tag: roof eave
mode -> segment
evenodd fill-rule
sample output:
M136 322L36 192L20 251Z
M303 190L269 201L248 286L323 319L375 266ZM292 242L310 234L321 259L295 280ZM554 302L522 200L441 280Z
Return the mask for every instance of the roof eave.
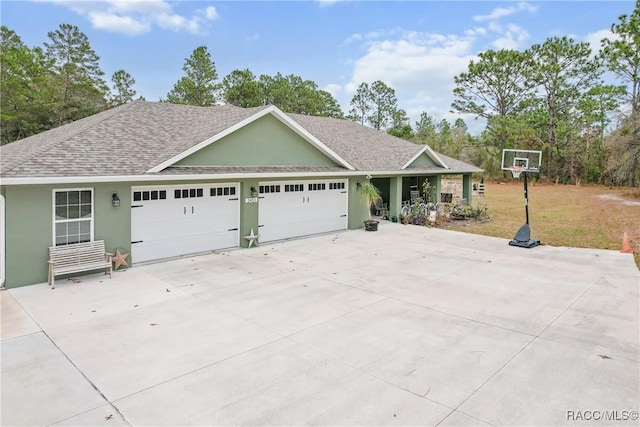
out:
M17 185L40 185L47 184L51 185L64 184L77 184L98 183L121 182L155 182L201 180L231 180L285 178L310 177L325 177L363 175L363 173L346 170L344 172L340 171L298 172L258 172L248 173L244 172L230 173L206 174L178 174L174 175L156 174L130 175L108 176L81 176L59 177L22 177L2 178L2 186Z
M168 175L164 174L119 175L97 176L66 176L14 177L2 177L2 186L19 185L41 185L76 184L122 182L155 182L201 180L232 180L286 178L311 177L365 176L369 175L373 177L400 176L413 174L428 175L443 175L470 174L476 172L480 172L484 170L477 168L471 169L425 170L362 170L327 171L299 172L248 172Z
M402 170L391 170L387 171L381 170L358 171L363 175L370 175L375 178L377 176L383 177L385 176L416 175L448 175L471 174L477 172L483 172L483 169L443 169L439 170L419 169L414 170L410 169L406 169Z

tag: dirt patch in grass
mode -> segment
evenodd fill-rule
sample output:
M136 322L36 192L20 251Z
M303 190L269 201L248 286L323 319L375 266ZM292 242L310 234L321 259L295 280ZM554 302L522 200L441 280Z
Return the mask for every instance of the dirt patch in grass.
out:
M640 201L640 188L631 188L633 189L629 189L622 192L622 196L627 199L638 200Z
M631 206L640 206L640 201L630 200L626 196L621 196L614 194L602 194L597 196L598 197L603 199L621 203Z
M635 189L623 188L612 188L601 186L578 186L543 184L529 186L529 212L532 238L540 239L542 244L561 246L621 250L623 235L627 231L637 264L640 269L640 203L630 195ZM482 224L459 227L458 231L512 239L517 230L525 221L523 183L511 183L505 184L485 183L485 198L474 198L473 205L486 203L492 221Z

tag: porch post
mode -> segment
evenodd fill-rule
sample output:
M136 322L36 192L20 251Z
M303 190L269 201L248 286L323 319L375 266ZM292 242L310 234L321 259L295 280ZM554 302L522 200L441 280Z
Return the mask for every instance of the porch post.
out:
M389 204L390 217L396 216L399 219L402 202L402 176L396 176L390 178Z
M433 180L431 181L434 188L435 196L435 201L434 199L435 204L440 202L441 194L441 175L436 175L432 177Z
M462 187L463 194L463 198L465 198L467 202L467 205L471 206L472 200L472 178L471 174L464 174L463 177L463 189Z

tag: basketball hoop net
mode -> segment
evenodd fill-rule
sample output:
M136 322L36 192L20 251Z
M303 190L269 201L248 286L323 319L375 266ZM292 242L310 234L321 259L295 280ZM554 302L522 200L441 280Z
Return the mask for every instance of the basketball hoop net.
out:
M520 174L524 171L524 167L520 166L512 166L508 169L511 171L513 178L518 179L519 179Z

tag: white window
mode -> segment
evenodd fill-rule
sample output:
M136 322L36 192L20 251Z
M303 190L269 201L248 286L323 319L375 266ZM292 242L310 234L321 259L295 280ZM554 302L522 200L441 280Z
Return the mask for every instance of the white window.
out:
M55 246L65 245L82 242L88 242L93 240L93 189L65 189L63 190L54 190L53 195L53 203L54 207L53 218L53 241Z

